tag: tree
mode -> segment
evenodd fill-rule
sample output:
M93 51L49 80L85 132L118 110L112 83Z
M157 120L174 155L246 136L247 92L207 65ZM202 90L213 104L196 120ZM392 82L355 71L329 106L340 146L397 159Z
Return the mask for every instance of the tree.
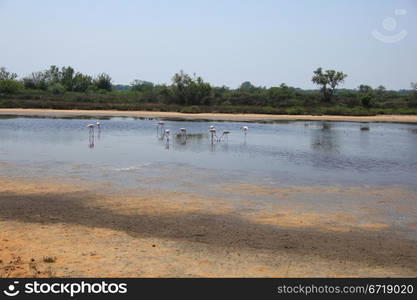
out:
M417 82L412 82L411 84L411 88L413 92L415 100L417 100Z
M343 83L347 75L342 72L337 72L334 70L327 70L323 72L322 68L318 68L318 69L314 71L314 75L312 78L312 82L320 86L325 100L326 102L330 102L337 86Z
M130 86L131 90L139 92L147 91L152 90L154 86L152 82L144 81L136 79L130 84Z
M68 91L72 91L74 86L74 70L72 67L68 66L69 67L63 67L59 73L60 84Z
M181 71L175 74L172 79L172 84L170 90L175 102L179 104L192 105L206 105L210 104L212 91L211 87L209 83L204 82L202 78L195 75L195 73L193 77Z
M89 86L91 86L92 82L92 77L81 73L77 72L73 78L73 86L72 84L73 91L78 92L86 92Z
M287 86L284 82L278 87L272 87L268 89L267 94L268 98L275 104L278 104L274 102L280 102L282 101L291 99L294 95L294 89L295 88Z
M97 76L94 80L93 83L98 89L110 91L112 90L112 81L111 77L107 74L106 73L102 73L98 75Z
M61 82L61 73L58 66L53 65L49 67L51 68L50 69L45 71L46 78L48 87L54 85Z
M377 87L377 91L381 93L385 93L386 91L386 87L382 85L380 85Z
M14 94L20 92L24 87L22 83L18 81L9 79L5 79L7 80L0 80L0 93L10 94Z
M244 82L240 85L239 89L249 91L253 90L255 87L250 81L246 81Z
M386 88L382 85L381 85L377 87L376 92L376 93L378 97L382 97L386 92Z
M7 71L5 67L0 67L0 80L15 80L17 78L17 74L15 73L11 73Z
M30 89L37 89L46 90L48 87L48 74L44 71L38 71L40 72L36 72L30 73L32 74L27 77L23 78L23 81L25 88Z
M57 95L62 94L64 94L66 90L66 87L63 85L59 83L57 83L48 87L48 91L52 93Z
M372 106L372 96L369 94L366 94L362 95L360 99L361 99L361 103L364 107L369 108Z
M5 67L1 67L0 70L0 93L11 94L16 93L23 89L24 87L21 82L14 80L17 78L17 74L8 72Z
M371 94L373 91L372 87L368 85L363 85L363 84L358 87L360 93L365 94Z

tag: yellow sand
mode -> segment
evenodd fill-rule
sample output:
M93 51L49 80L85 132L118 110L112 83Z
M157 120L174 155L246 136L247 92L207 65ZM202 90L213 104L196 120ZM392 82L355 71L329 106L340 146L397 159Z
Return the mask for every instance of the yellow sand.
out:
M121 116L144 117L155 117L199 119L204 119L240 121L288 121L292 120L311 121L339 121L362 122L390 122L413 123L417 123L417 115L388 115L366 116L335 116L323 115L319 116L313 115L275 115L253 114L233 114L211 113L189 114L173 112L129 111L101 110L64 110L42 109L0 109L0 115L10 114L17 115L55 116L78 116L82 115L99 116Z

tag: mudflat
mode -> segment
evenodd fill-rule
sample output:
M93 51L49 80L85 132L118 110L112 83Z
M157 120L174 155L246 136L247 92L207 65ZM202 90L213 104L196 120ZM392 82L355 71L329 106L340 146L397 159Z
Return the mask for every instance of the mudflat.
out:
M107 183L72 180L8 178L0 178L0 277L223 277L417 277L417 241L393 230L391 224L380 222L371 222L348 212L303 212L295 206L273 203L259 208L248 200L242 201L240 211L218 196L211 198L197 194L165 190L121 189L106 189ZM300 197L304 194L331 195L362 197L379 195L408 198L412 201L417 201L417 194L399 189L374 190L370 188L310 187L278 188L267 190L255 185L216 187L216 189L247 196L265 193L282 197ZM417 232L417 224L409 224L409 229ZM360 207L365 210L378 209L377 207ZM383 206L387 203L381 201L375 204Z
M65 110L43 109L0 109L0 115L45 116L54 117L65 116L69 117L74 116L128 116L132 117L165 118L196 119L234 121L310 121L335 121L358 122L382 122L405 123L417 123L417 115L388 115L366 116L346 116L324 115L277 115L255 114L234 114L212 113L205 113L191 114L172 112L135 111L96 110Z

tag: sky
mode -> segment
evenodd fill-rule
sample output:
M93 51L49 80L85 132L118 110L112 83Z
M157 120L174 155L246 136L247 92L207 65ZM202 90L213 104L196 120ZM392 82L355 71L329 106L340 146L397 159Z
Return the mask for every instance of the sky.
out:
M313 71L318 67L343 71L348 75L343 87L356 89L361 83L375 87L382 85L389 89L408 89L411 82L417 82L417 0L201 0L113 0L70 0L50 1L0 0L0 65L23 77L34 71L46 69L51 65L74 67L78 71L92 75L104 72L110 74L116 84L128 84L135 79L151 81L157 83L169 83L174 73L183 70L188 73L194 73L216 86L225 85L234 88L244 81L249 81L258 86L276 86L282 83L306 89L316 88L311 81Z

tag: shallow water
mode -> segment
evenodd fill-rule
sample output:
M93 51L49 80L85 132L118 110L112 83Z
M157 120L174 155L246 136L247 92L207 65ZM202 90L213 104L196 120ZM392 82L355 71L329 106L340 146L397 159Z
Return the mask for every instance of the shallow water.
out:
M157 134L158 119L128 118L111 118L101 119L101 129L95 128L91 135L86 126L99 120L84 118L9 117L0 117L0 176L62 180L96 182L100 192L131 191L136 195L148 191L165 192L177 199L176 192L184 192L202 199L226 203L241 212L292 211L296 214L350 215L355 217L356 225L383 226L417 240L416 222L417 168L417 125L409 124L330 122L306 122L302 121L267 123L221 122L165 120L164 128L171 132L169 141ZM222 130L230 130L228 139L212 143L208 130L210 125L215 126L220 137ZM176 137L181 128L187 128L187 140ZM240 130L241 126L249 126L247 136Z
M1 167L2 175L25 176L64 176L102 180L136 186L142 184L169 187L184 185L218 184L232 182L247 182L270 185L376 185L397 184L417 187L417 125L407 124L331 122L289 122L269 123L165 121L165 128L169 128L171 132L169 141L157 137L157 119L113 118L101 120L101 131L96 128L91 136L85 125L96 123L97 119L69 118L44 118L10 117L0 119L0 162L14 164L14 168ZM209 125L214 125L219 136L223 130L231 130L228 140L212 143L208 130ZM188 129L186 141L175 136L181 127ZM246 137L240 129L241 125L250 127Z

